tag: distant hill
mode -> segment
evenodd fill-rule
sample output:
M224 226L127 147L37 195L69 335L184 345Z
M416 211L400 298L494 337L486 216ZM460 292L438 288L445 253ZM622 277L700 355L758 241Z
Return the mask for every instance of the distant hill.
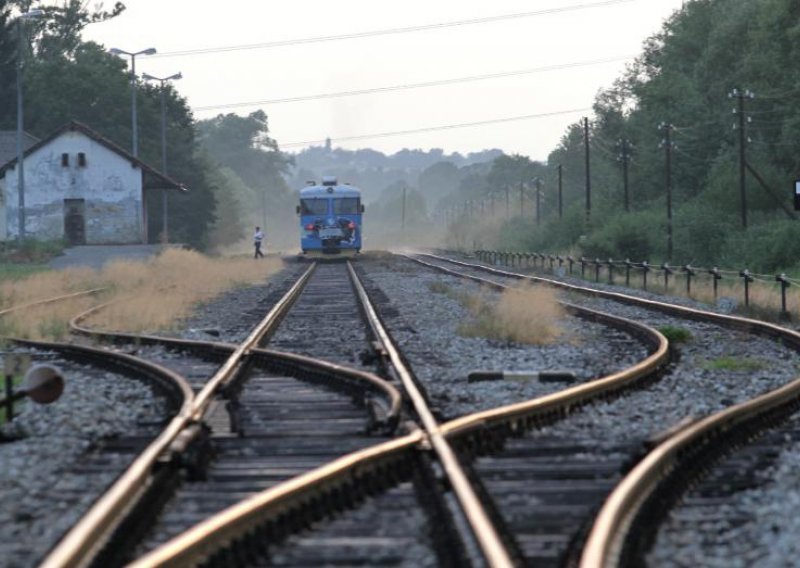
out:
M286 180L292 188L300 188L309 180L319 181L323 175L336 175L340 182L348 182L362 189L366 202L377 200L384 189L399 182L404 183L411 187L417 187L420 174L427 168L439 162L449 162L458 167L481 163L490 162L504 153L497 148L463 155L459 153L445 154L442 149L433 149L426 151L415 149L404 149L390 155L371 149L347 150L340 148L332 148L329 143L325 146L312 147L292 155L295 164Z

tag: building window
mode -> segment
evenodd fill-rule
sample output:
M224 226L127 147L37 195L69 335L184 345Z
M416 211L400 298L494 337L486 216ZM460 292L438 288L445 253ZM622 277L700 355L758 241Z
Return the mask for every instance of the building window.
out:
M61 158L61 163L62 167L68 167L69 165L69 154L67 153L62 153Z
M86 154L82 152L79 152L77 156L78 156L78 167L86 167Z

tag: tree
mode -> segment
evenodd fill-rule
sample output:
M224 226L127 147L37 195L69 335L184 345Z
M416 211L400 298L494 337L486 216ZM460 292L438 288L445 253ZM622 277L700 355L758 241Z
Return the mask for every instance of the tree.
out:
M283 235L295 235L294 199L283 177L288 171L291 159L279 151L277 143L269 136L267 115L260 109L245 117L233 114L221 115L198 123L198 130L203 150L209 158L218 164L231 170L239 180L227 175L227 182L215 186L218 201L226 205L226 212L231 213L229 205L235 201L234 196L221 194L238 192L239 198L243 200L242 209L246 213L237 218L226 214L224 222L234 222L238 224L238 228L230 228L220 233L221 228L218 222L216 234L223 234L242 233L245 225L265 225L271 242L279 245L290 245L294 243L293 239L281 239ZM240 182L246 186L247 192L242 189Z
M15 120L16 96L15 92L16 82L15 68L17 59L16 35L10 14L11 3L6 0L0 0L0 129L12 129Z
M104 10L102 1L98 3L92 12L87 7L88 2L81 0L66 0L60 5L51 5L43 4L35 6L35 0L14 0L9 3L16 6L20 12L26 12L32 9L39 9L44 12L43 16L30 23L34 32L31 37L36 47L37 59L50 59L71 58L74 54L84 43L81 37L82 30L89 24L98 23L117 17L126 9L122 2L115 2L113 7L109 10Z

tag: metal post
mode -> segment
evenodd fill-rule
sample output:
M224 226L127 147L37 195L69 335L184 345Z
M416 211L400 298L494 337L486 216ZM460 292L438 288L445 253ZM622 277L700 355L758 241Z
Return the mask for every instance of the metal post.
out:
M164 83L162 82L160 93L161 113L161 128L162 172L166 177L167 173L167 154L166 131L166 108ZM162 238L164 243L168 243L168 220L167 211L168 204L167 189L163 187L162 192L163 219L162 220Z
M558 163L557 171L558 169L558 209L559 219L561 219L563 215L563 200L562 191L563 187L562 182L562 165Z
M623 170L623 179L624 201L624 208L626 212L630 212L629 193L629 179L628 175L629 151L628 140L623 138L620 142L621 148L621 159Z
M584 135L585 157L585 180L586 218L587 232L589 227L591 219L591 188L590 165L589 133L588 118L584 116Z
M131 91L132 125L132 154L134 157L138 157L138 129L137 118L136 95L136 85L135 81L136 77L135 64L135 60L136 54L131 54Z
M672 187L671 164L671 152L672 148L671 135L672 125L667 123L662 123L661 127L664 131L665 162L666 172L666 189L667 211L667 260L671 261L673 253L672 200Z

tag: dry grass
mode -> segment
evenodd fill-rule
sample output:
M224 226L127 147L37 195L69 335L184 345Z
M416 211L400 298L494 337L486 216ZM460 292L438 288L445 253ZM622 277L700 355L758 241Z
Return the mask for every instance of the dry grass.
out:
M5 309L13 306L69 293L94 287L98 281L96 271L89 268L72 268L59 271L51 271L36 273L23 279L7 280L0 284L0 309Z
M88 326L129 332L156 331L173 328L199 303L207 301L233 287L264 282L269 276L282 268L282 262L273 256L256 262L251 257L229 258L211 258L192 251L169 249L153 260L145 262L118 261L109 264L100 272L87 269L44 273L2 286L3 302L15 305L65 294L81 289L104 286L109 288L101 297L76 299L40 308L27 309L5 316L0 323L4 335L42 339L55 339L65 336L69 319L92 306L102 302L113 302L111 306L84 322Z
M539 345L551 343L558 339L563 332L561 322L564 316L564 309L558 301L556 293L552 288L531 285L524 283L518 287L506 289L496 303L490 303L478 296L470 296L464 299L464 303L474 316L472 321L462 324L459 328L459 333L466 336L474 337L478 336L505 341Z

